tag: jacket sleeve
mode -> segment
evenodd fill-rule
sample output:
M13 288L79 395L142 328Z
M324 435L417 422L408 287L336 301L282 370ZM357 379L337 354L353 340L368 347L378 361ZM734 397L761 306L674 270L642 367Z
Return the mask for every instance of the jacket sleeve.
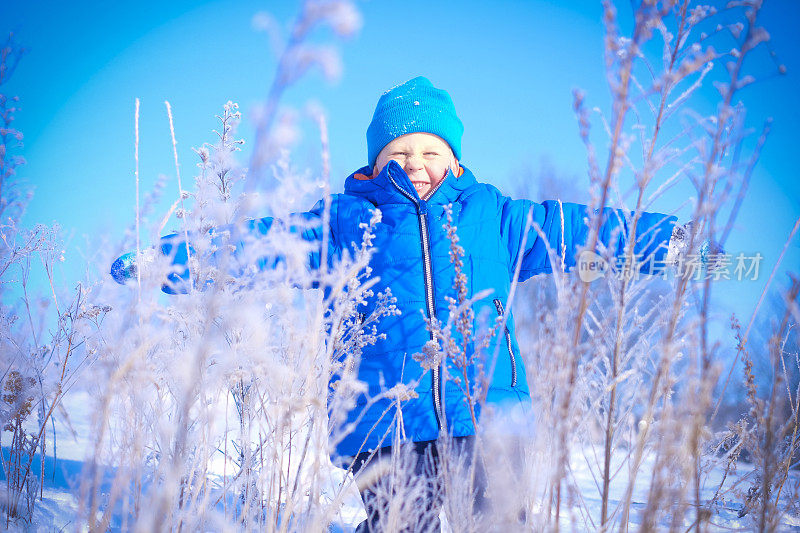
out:
M589 209L586 205L548 201L538 203L527 200L512 200L503 196L501 207L501 230L510 254L512 273L522 253L522 261L519 279L523 281L539 273L552 273L552 267L547 249L548 245L564 262L567 270L576 265L580 248L587 244L590 230ZM628 239L636 238L633 251L640 272L654 274L662 271L670 237L677 217L656 213L642 213L637 224L635 236L631 236L633 213L606 207L602 212L602 222L597 240L618 259L624 256ZM531 225L525 238L529 211L533 222L540 227L545 239Z
M319 268L322 258L324 200L319 200L309 212L292 214L286 222L267 217L247 220L241 223L213 228L203 235L189 234L188 244L184 233L174 233L161 238L159 244L146 253L151 256L158 254L167 258L172 266L162 287L162 291L168 294L187 294L192 284L190 277L190 256L196 257L198 253L210 264L238 274L243 273L246 269L254 267L259 271L284 265L294 270ZM286 253L286 248L296 248L297 241L292 240L284 247L271 245L264 238L279 224L284 225L288 232L297 235L308 246L302 247L302 261L297 261L298 253ZM136 253L128 253L117 259L112 266L111 274L119 284L136 277ZM335 252L334 239L334 230L336 218L335 208L336 202L332 200L330 215L330 232L328 242L328 263L331 264ZM202 286L209 284L212 280L206 279ZM224 249L231 251L226 255Z

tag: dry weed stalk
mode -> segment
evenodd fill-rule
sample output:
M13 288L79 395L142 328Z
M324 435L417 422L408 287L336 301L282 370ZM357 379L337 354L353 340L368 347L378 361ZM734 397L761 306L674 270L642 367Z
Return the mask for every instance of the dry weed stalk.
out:
M104 361L92 369L105 389L97 404L94 458L82 477L80 521L87 529L186 530L228 529L281 531L322 530L335 519L352 479L329 483L328 451L349 432L348 414L365 385L356 379L361 347L380 339L378 320L396 312L390 293L373 294L369 264L378 212L351 256L337 263L328 255L330 194L326 126L322 119L323 184L303 182L285 158L277 158L280 95L312 64L331 69L328 52L307 46L306 37L320 23L331 24L344 36L359 24L349 2L306 1L287 41L258 127L249 171L237 165L236 104L225 105L217 144L198 148L200 170L193 192L180 190L173 206L185 241L192 235L192 249L175 246L140 272L141 300L120 292L114 295L117 313L102 325ZM429 369L448 359L457 372L446 377L463 389L478 434L475 453L465 463L443 439L440 449L446 513L459 531L481 530L485 525L473 511L473 483L478 467L490 473L487 490L493 503L492 524L509 528L627 530L636 523L644 530L707 530L721 501L736 490L733 472L745 451L758 464L758 478L746 507L761 531L777 528L787 493L798 493L788 476L797 456L800 391L787 386L786 342L797 317L797 282L789 293L787 310L768 349L774 369L769 400L759 400L744 334L737 333L748 382L750 415L720 438L709 431L719 373L718 348L709 341L711 275L694 285L684 271L663 280L636 276L638 265L592 286L579 280L565 265L565 244L550 252L553 293L533 286L534 298L515 306L520 331L527 329L526 365L533 391L534 416L513 413L506 419L485 409L485 375L492 375L495 355L482 353L491 335L505 326L510 306L484 337L471 306L481 295L469 295L451 211L446 224L455 276L448 323L429 322L434 340L417 359ZM596 154L583 94L575 94L575 108L588 156L593 208L587 250L598 249L603 208L620 207L620 228L630 237L621 256L634 258L638 222L655 199L687 177L695 191L689 249L704 239L726 241L769 126L744 164L744 109L735 103L736 93L753 82L743 71L744 58L768 37L756 22L759 2L734 2L724 10L738 20L715 27L716 9L675 0L637 4L631 37L621 35L613 3L605 1L606 67L614 103L604 126L610 143L604 169ZM419 498L424 480L412 475L396 441L382 497L384 526L391 531L410 525L410 504ZM261 182L267 162L274 162L273 212L287 224L273 224L266 239L248 226L248 216L264 206L242 193L244 178ZM670 120L714 75L713 65L728 61L728 81L718 83L721 101L716 115L678 124ZM187 254L189 294L164 302L155 295L175 254ZM29 412L25 373L10 371L4 383L13 428ZM293 217L288 206L323 189L321 220ZM402 406L413 385L380 392L394 401L384 413L403 436ZM721 464L724 474L711 499L704 501L708 472ZM323 239L318 250L297 235L319 228ZM481 375L470 375L471 357L486 357ZM371 298L378 302L375 313L364 317L358 310ZM732 203L731 214L720 228L717 214ZM661 48L661 66L651 64L653 46ZM533 227L529 238L544 238L541 228ZM37 247L19 245L19 258ZM599 249L608 260L619 251ZM627 175L631 190L620 191Z
M2 399L0 406L0 441L7 432L11 434L11 442L0 454L5 481L0 498L6 526L31 520L37 499L43 497L46 453L56 454L56 434L48 435L47 429L66 394L74 384L79 370L94 354L85 344L110 308L90 305L87 301L90 291L79 283L73 291L62 292L54 276L54 264L64 260L63 244L58 227L35 226L31 230L20 225L20 221L31 195L18 181L17 170L25 161L15 153L21 147L23 136L13 125L17 99L0 92L0 215L0 237L2 244L0 252L0 372ZM0 91L11 76L24 52L10 35L0 50ZM43 295L38 295L42 281L47 285ZM48 436L54 450L48 449Z
M702 495L707 471L718 463L708 456L711 436L707 428L720 369L716 347L707 340L713 275L702 272L699 285L691 282L694 273L677 271L667 291L662 281L632 275L637 265L625 264L615 276L606 276L605 288L582 282L575 277L555 278L557 322L545 317L529 353L543 350L550 358L563 342L565 322L572 324L562 359L553 364L527 361L528 367L539 368L535 380L545 393L534 393L543 421L555 428L553 450L558 458L549 488L542 490L551 528L560 528L564 483L570 493L569 509L579 511L586 527L627 530L635 505L643 505L642 528L656 528L668 516L675 528L691 512L698 530L708 523L710 514ZM688 248L694 251L703 239L722 243L729 233L768 130L768 123L749 158L742 147L746 134L743 106L734 103L735 94L754 81L743 69L744 59L769 37L757 24L758 2L743 2L718 9L685 1L637 3L629 38L620 33L614 4L604 3L606 34L606 67L613 100L610 118L602 120L610 142L603 172L591 138L589 116L580 91L574 97L580 132L587 149L595 216L591 219L587 250L597 249L602 209L610 205L625 209L623 231L646 242L649 236L637 236L638 217L666 190L687 178L698 194L690 220L695 221ZM727 81L716 79L721 102L714 116L703 118L687 109L693 94L714 78L714 65L727 62ZM599 517L584 503L573 472L575 442L590 450L585 459L597 487L601 503ZM651 472L646 502L633 501L645 460ZM634 258L635 238L629 238L623 257L647 263L648 258ZM733 202L730 215L722 227L716 224L717 213ZM690 121L679 125L670 119L683 106ZM655 66L651 60L653 49L660 45L662 65ZM623 193L621 185L628 176L633 185ZM699 300L696 311L689 308L691 300ZM724 11L726 23L714 25ZM616 487L624 490L621 497L613 496ZM638 139L642 154L633 152ZM613 262L613 250L605 256Z
M350 430L343 422L361 385L355 380L360 348L380 337L375 325L384 315L396 313L390 294L372 294L369 268L377 211L352 257L319 263L326 241L316 253L300 235L319 223L290 215L285 226L276 223L266 237L246 221L216 228L210 235L203 231L231 212L235 219L248 198L242 198L229 210L230 191L218 183L230 177L232 137L221 136L219 145L202 149L198 190L215 191L213 196L193 194L194 209L184 215L192 234L190 294L172 299L166 307L154 295L170 268L169 261L155 260L150 269L141 268L143 302L117 306L126 312L117 316L106 337L117 342L105 345L107 368L99 369L108 387L98 409L96 457L109 447L115 451L117 469L109 481L96 472L84 476L82 518L91 529L103 529L121 520L130 520L129 527L194 529L224 522L246 529L295 530L332 521L339 507L318 505L329 471L327 449ZM294 175L275 196L284 199L300 186L303 193L316 192L318 184L305 184ZM107 426L116 408L130 412L125 421L135 432ZM370 316L360 315L359 307L372 298L378 303ZM273 268L259 273L253 265L280 258ZM292 285L302 288L318 287L320 291L303 298ZM332 396L327 394L330 377L337 376ZM314 253L316 268L308 269L308 253ZM101 502L96 496L102 491L111 498ZM275 170L290 175L288 164ZM172 253L186 253L177 245Z

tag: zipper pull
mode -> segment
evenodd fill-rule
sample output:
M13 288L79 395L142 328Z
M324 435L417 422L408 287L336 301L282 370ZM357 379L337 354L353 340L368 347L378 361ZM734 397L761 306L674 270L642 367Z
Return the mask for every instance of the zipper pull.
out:
M502 316L504 313L504 309L501 301L499 298L495 298L493 301L495 305L498 315Z
M420 200L419 205L419 214L422 215L427 215L427 208L428 210L427 202L424 200Z

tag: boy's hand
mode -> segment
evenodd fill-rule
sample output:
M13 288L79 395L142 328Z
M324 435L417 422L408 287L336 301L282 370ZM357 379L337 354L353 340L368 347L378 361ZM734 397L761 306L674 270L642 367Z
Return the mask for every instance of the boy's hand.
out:
M666 260L668 264L677 265L685 261L690 252L689 245L693 229L693 221L690 221L685 224L675 226L670 240ZM720 244L712 240L705 239L699 246L697 252L701 264L710 272L719 268L723 262L724 249Z
M137 252L129 252L116 259L112 264L110 273L116 282L120 284L124 284L129 280L136 279L139 267L137 264ZM155 258L155 249L149 248L138 253L140 257L139 262L144 266L153 262Z

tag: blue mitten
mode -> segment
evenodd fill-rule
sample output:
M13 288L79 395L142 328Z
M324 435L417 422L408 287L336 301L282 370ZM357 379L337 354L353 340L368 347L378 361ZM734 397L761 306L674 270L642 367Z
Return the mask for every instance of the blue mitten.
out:
M128 280L135 278L137 274L136 261L136 252L129 252L116 259L112 264L110 272L115 281L120 284L124 284Z
M137 278L139 268L137 264L137 252L128 252L116 259L112 264L110 272L114 280L120 284L124 284L130 280ZM139 254L139 262L144 266L154 261L156 250L152 248L143 249Z

